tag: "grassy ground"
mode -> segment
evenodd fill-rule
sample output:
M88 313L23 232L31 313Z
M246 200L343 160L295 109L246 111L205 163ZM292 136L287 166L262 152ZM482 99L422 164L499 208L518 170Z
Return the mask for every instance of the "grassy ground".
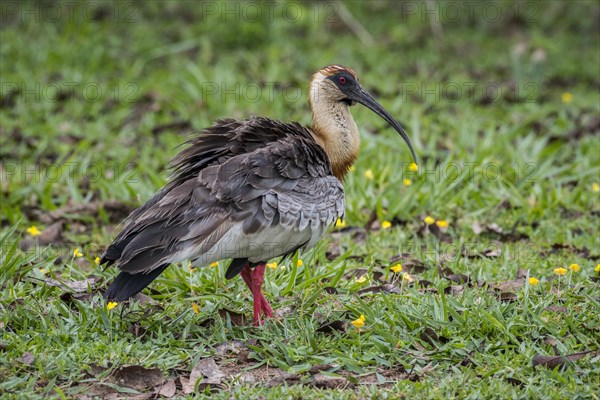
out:
M458 2L292 3L147 2L2 3L0 123L1 147L0 395L4 398L63 397L148 397L177 395L256 398L597 398L600 385L598 266L600 255L598 223L600 171L598 2L504 2L484 6ZM190 270L187 264L171 267L133 304L108 310L99 294L117 271L100 269L94 262L115 235L122 217L151 196L167 179L166 164L189 134L219 117L259 115L310 123L305 90L311 72L332 62L351 66L384 106L405 125L422 161L418 172L409 171L409 154L399 137L366 109L352 111L363 135L361 156L346 182L347 219L310 252L268 270L265 292L280 313L259 329L246 324L251 312L250 295L240 279L225 281L226 261L216 267ZM538 365L541 356L565 356L588 351L585 355L553 359L559 368ZM350 323L364 314L364 326L358 329ZM565 276L555 275L555 268L565 268ZM439 222L427 226L426 215ZM389 270L400 262L403 272Z

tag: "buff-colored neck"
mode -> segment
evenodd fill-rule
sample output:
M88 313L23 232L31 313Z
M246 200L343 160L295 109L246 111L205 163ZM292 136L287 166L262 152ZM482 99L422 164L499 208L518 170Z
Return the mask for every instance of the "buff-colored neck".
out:
M309 99L313 121L312 130L314 137L318 144L322 146L329 158L334 174L338 179L342 180L357 158L360 142L360 137L358 128L351 115L348 105L340 101L332 83L326 80L322 74L318 73L313 77L309 92Z

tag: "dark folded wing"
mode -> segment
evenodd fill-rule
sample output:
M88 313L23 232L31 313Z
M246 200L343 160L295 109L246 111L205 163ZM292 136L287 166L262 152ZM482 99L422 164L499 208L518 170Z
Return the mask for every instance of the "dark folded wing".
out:
M225 258L244 258L253 262L264 261L304 246L313 246L332 223L343 215L344 205L343 187L337 178L332 176L329 162L322 148L316 144L307 130L296 124L287 124L262 118L253 118L245 121L222 120L191 141L191 146L180 153L173 161L174 175L169 183L150 200L131 214L123 230L103 255L102 262L116 262L122 270L133 274L151 271L165 264L191 259L202 264Z

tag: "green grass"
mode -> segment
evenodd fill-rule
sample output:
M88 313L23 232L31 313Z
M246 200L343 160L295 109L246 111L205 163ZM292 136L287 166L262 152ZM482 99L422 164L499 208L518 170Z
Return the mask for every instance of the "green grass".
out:
M598 4L594 2L493 2L503 13L494 19L477 7L468 19L465 3L435 2L438 19L429 20L425 3L347 2L347 7L374 42L353 32L347 19L329 15L340 3L280 3L271 14L255 15L250 3L238 3L231 15L223 12L224 2L77 3L73 8L53 8L45 3L2 3L0 121L0 238L0 393L3 398L78 397L114 384L114 370L127 364L159 369L167 380L186 376L200 360L211 356L228 376L254 372L255 382L228 379L211 395L217 398L578 398L597 398L600 381L598 275L593 271L600 260L600 195L592 186L600 183ZM363 85L405 126L421 160L419 172L409 172L410 155L398 135L364 107L352 109L363 139L359 160L346 181L347 227L329 233L316 249L299 254L304 266L294 268L291 259L267 271L265 293L282 315L259 328L238 324L239 315L251 316L251 296L240 279L225 281L226 264L192 271L185 265L171 267L144 292L153 302L108 310L99 294L116 271L98 268L93 261L113 239L126 212L147 200L167 179L166 165L191 132L207 126L218 117L261 115L310 124L305 88L312 72L334 61L356 69ZM423 263L423 268L410 274L418 281L431 281L430 291L404 281L390 270L391 258L404 252ZM531 365L534 355L570 354L590 350L595 352L558 371ZM92 275L103 279L73 301L63 288L44 283L49 278L69 283ZM61 220L61 236L37 245L26 231L33 224L41 230ZM340 388L320 388L310 367L327 364L321 375L344 377ZM238 364L235 353L219 354L219 343L245 342L250 360ZM516 279L519 269L540 280L539 286L515 283L516 288L493 289ZM450 222L446 233L426 228L423 219L427 215ZM338 320L346 322L346 332L319 333L319 325ZM444 268L471 277L473 285L461 285L445 278ZM293 374L284 384L265 375L268 366ZM396 285L401 293L359 292L384 283ZM582 270L554 279L553 269L578 263ZM363 314L367 323L358 331L349 323ZM454 20L451 7L460 5L460 22ZM379 230L375 222L390 221L393 227ZM356 269L366 272L366 282L357 282ZM438 340L426 340L427 327L436 333ZM119 389L126 398L132 393L122 381ZM75 208L81 205L95 205L90 212ZM511 293L509 301L500 299L499 292ZM209 389L199 389L197 396L210 395ZM85 256L72 256L77 247Z

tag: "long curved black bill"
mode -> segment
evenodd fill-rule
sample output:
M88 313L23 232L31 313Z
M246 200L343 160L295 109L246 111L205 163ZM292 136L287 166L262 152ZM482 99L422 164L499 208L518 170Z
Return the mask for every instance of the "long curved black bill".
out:
M370 94L360 86L357 92L353 93L353 100L367 107L381 117L400 134L410 149L414 162L418 164L416 155L410 140L401 124L392 117Z

